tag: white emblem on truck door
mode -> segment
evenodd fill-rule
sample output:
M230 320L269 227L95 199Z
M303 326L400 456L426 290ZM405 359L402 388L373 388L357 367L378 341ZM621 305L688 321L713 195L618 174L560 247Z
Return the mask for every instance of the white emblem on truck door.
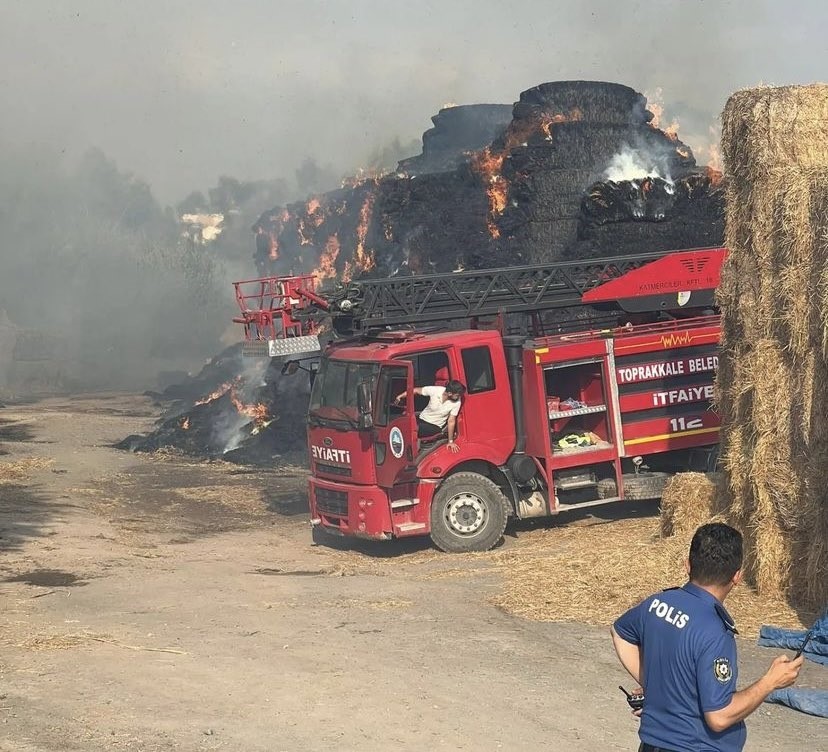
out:
M392 454L395 458L401 458L403 454L405 446L404 438L402 432L398 427L395 427L390 431L389 438L390 449Z

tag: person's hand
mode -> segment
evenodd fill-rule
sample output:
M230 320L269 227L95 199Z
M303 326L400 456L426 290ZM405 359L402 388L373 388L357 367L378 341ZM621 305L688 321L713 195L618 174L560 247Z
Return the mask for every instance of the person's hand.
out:
M631 710L632 715L636 717L636 718L640 718L643 712L643 708L638 708L640 709L635 709ZM639 686L634 688L630 694L636 695L640 695L644 694L643 688Z
M451 452L456 453L460 451L460 449L458 445L453 441L449 441L448 443L448 447Z
M776 690L791 686L795 682L804 663L803 655L793 661L787 655L779 655L772 663L766 675Z

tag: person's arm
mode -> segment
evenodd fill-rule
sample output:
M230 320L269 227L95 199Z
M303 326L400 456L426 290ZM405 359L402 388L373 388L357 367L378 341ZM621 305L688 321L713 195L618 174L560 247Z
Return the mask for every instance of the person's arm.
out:
M611 633L614 649L620 661L624 667L636 682L641 686L641 660L640 647L636 644L629 642L620 636L613 625L611 628Z
M457 419L455 415L449 414L447 422L447 437L450 444L454 442L456 434L456 425Z
M758 708L772 691L790 686L794 683L804 662L804 657L793 660L783 654L775 659L766 673L758 680L746 688L733 693L730 701L726 706L719 709L704 712L705 721L710 729L715 732L721 732L746 718Z
M419 387L415 387L413 390L414 394L420 396L424 395L423 388ZM394 401L397 402L401 401L406 395L405 391L396 396Z

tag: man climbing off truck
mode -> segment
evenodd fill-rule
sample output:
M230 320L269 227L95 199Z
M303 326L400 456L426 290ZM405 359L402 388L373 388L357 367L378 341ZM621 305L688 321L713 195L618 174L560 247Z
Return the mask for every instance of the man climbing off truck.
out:
M430 386L416 387L413 391L415 395L429 397L429 403L421 412L417 418L418 438L430 438L446 432L449 450L455 453L460 450L455 441L456 433L456 421L460 410L462 397L466 390L465 386L457 380L451 380L444 386ZM402 391L395 399L395 404L400 404L407 394Z

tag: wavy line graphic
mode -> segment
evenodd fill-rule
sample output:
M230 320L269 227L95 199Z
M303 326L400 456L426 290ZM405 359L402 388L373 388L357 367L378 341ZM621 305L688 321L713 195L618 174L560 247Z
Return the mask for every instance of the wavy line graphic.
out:
M693 335L688 331L680 334L661 335L661 341L663 348L670 348L682 345L689 345L693 340Z

